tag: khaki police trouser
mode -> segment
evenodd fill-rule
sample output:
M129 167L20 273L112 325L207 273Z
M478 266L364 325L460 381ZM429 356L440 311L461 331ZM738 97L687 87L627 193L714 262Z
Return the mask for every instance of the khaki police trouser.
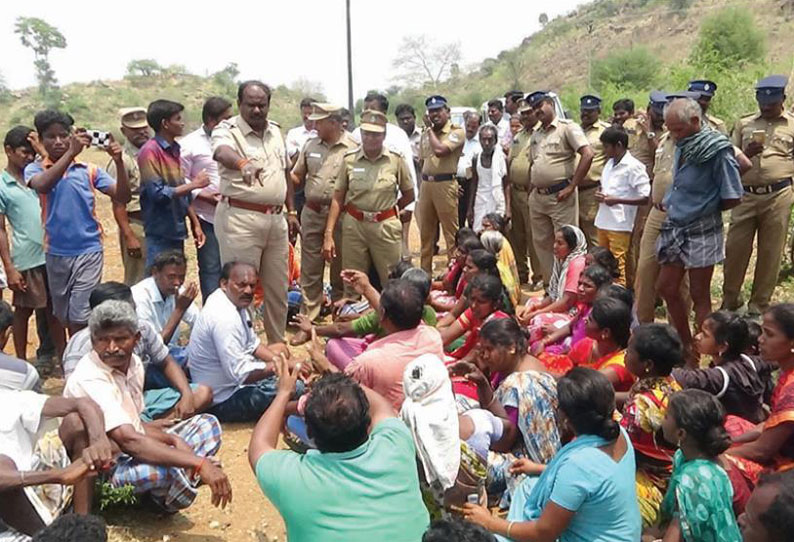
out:
M647 205L637 206L631 243L627 256L626 271L627 284L633 284L636 280L640 250L640 245L643 233L647 222L647 218L652 207L650 201Z
M529 206L529 195L527 191L518 190L511 185L511 227L508 233L508 238L513 248L520 280L523 283L529 282L529 274L531 269L533 282L542 279L541 266L532 241L532 235ZM530 267L526 265L528 256Z
M578 208L576 191L563 201L557 201L557 194L539 194L537 190L533 190L529 197L530 219L533 243L538 257L545 286L549 284L554 257L552 252L555 232L565 225L578 225Z
M127 251L126 239L120 230L119 233L119 243L124 270L124 284L131 286L139 282L145 277L146 267L146 246L144 230L142 222L137 220L129 219L129 224L132 231L139 240L141 247L141 256L136 258L129 255Z
M455 238L458 228L458 183L454 180L451 181L423 181L418 203L416 207L420 232L421 250L421 268L432 275L432 262L436 231L440 223L445 241L448 259L451 258L455 242Z
M615 257L618 263L620 275L616 282L626 287L626 261L632 238L632 232L612 231L597 229L597 244L602 247L607 248Z
M325 260L322 252L325 228L328 214L328 207L324 208L323 212L317 212L304 204L301 215L301 268L300 281L303 297L301 312L314 322L319 318L323 303L323 282L325 267ZM341 276L342 266L341 249L342 251L341 226L338 221L334 234L334 239L337 255L330 264L330 281L332 288L332 300L341 298L343 287Z
M373 222L359 221L346 213L342 219L342 264L345 269L356 269L368 275L371 266L375 267L382 285L386 285L391 268L401 260L401 239L402 225L398 217L393 217L380 222ZM344 294L348 297L356 297L355 292L346 285Z
M599 203L595 198L595 194L599 189L598 185L583 190L579 187L578 192L579 218L579 227L586 237L588 244L588 248L595 246L597 243L597 229L594 222L599 208Z
M767 309L777 281L784 250L789 221L791 206L794 201L794 193L791 186L777 192L760 195L745 193L741 203L732 210L726 245L726 257L724 263L724 272L723 307L734 311L741 305L740 294L752 251L754 238L757 231L757 257L752 284L752 291L748 306L748 311L760 313Z
M268 214L229 206L228 202L220 202L216 208L215 229L219 244L221 260L224 264L231 261L239 261L249 263L257 268L264 295L264 317L263 321L268 343L284 342L286 328L289 254L288 227L285 214Z
M654 207L651 207L642 231L638 253L638 260L634 285L636 312L637 318L640 323L652 323L655 318L655 307L657 296L656 284L660 269L656 254L656 243L660 233L660 228L666 217L666 213ZM692 304L689 289L688 274L685 272L681 287L681 294L689 311Z

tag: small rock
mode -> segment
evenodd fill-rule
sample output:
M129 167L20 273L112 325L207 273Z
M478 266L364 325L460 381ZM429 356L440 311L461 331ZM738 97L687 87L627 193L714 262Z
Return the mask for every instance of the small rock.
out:
M209 523L209 527L212 529L219 529L221 526L220 522L215 520Z
M162 542L170 542L171 538L169 535L163 535L162 540Z

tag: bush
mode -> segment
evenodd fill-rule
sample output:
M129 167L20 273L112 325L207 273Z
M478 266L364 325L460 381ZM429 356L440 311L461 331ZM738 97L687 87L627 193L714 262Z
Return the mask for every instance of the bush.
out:
M737 7L727 7L705 19L701 26L699 39L692 52L692 62L696 65L718 65L725 68L739 64L744 64L762 61L765 53L765 37L763 33L756 25L751 12L745 8Z
M612 85L618 88L643 90L652 88L656 80L661 61L646 48L642 47L637 47L623 51L613 53L601 60L594 61L592 67L592 79L594 87L600 91Z

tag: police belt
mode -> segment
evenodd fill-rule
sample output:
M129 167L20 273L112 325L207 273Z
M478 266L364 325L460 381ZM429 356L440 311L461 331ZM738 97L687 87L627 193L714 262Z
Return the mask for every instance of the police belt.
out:
M398 212L396 207L381 211L370 212L368 211L362 211L352 204L346 204L345 210L348 215L361 222L365 222L376 223L384 221L390 218L398 216Z
M283 205L271 205L254 203L230 197L224 196L224 200L232 207L234 207L264 214L281 214L283 210Z
M600 186L600 183L589 183L591 184L582 185L578 185L578 191L580 192L589 190Z
M422 174L422 181L435 182L450 181L456 179L456 174L452 173L447 174L429 175Z
M527 192L531 189L529 185L522 185L514 183L511 183L511 187L515 190L519 192Z
M571 183L567 180L562 181L547 187L536 187L538 194L546 195L550 195L561 191L568 187Z
M303 203L305 208L306 207L317 213L324 213L329 210L330 204L315 202L317 201L307 201Z
M792 178L787 178L772 184L757 186L752 186L744 185L743 188L745 192L757 195L763 195L776 192L786 188L792 185Z

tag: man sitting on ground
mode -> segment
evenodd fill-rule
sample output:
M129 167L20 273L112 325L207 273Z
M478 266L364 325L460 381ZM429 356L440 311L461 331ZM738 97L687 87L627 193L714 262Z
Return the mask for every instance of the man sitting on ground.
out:
M435 328L421 325L425 299L422 292L412 283L404 279L397 279L388 282L381 293L378 311L381 326L385 332L384 337L375 341L362 353L356 357L345 367L344 372L355 380L389 399L394 409L399 411L404 399L403 383L403 373L406 366L417 357L424 354L432 354L444 359L443 343L440 334ZM322 346L314 333L309 355L321 371L336 372L340 370L330 363L324 354Z
M213 405L209 411L224 422L236 422L255 421L268 408L276 393L277 383L273 363L274 357L282 355L288 358L289 353L284 344L267 345L261 342L254 330L249 311L251 306L258 277L256 268L250 264L242 262L228 262L222 267L220 287L208 297L191 334L188 349L189 368L194 381L209 386L213 393ZM303 384L299 383L297 390L298 394L302 392Z
M189 383L185 373L170 354L161 337L150 322L138 318L138 331L141 337L135 346L134 353L141 358L145 372L143 421L150 421L160 418L187 419L211 406L212 393L209 387ZM83 329L71 337L64 354L63 363L65 378L69 378L80 360L92 350L90 330ZM106 282L96 287L89 298L91 310L108 300L125 301L135 306L130 288L126 284L115 282Z
M386 399L341 374L327 375L315 383L306 403L305 412L308 432L318 449L308 451L305 455L278 449L278 438L299 369L290 370L285 359L278 359L280 386L274 402L254 429L249 447L249 460L261 488L285 520L289 542L368 542L372 540L420 540L429 520L420 492L413 440L407 428L396 416Z
M185 348L179 346L179 327L181 322L192 328L200 310L192 303L198 294L198 287L193 281L184 288L187 260L181 251L172 250L160 253L154 259L151 269L151 276L132 286L132 293L139 318L151 323L169 347L171 354L183 368L185 364Z
M123 454L108 475L108 482L115 487L131 485L135 494L149 496L153 502L168 512L175 512L190 506L198 494L197 486L202 482L211 488L213 505L224 507L232 495L229 480L213 459L221 444L221 426L214 416L201 414L180 422L165 431L150 423L143 423L140 418L143 408L144 367L139 357L133 353L136 343L140 338L138 319L132 306L128 302L110 300L101 304L91 311L89 322L93 350L81 359L67 383L64 392L65 397L90 397L97 402L104 416L105 432ZM90 487L83 489L90 495Z
M102 412L92 400L86 398L76 399L46 396L30 391L15 391L1 390L0 402L3 406L0 415L0 520L0 540L21 540L15 530L30 537L50 523L68 507L75 482L87 479L103 468L110 466L112 459L111 445L104 432L104 422ZM74 511L78 514L87 514L91 509L84 492L74 491ZM46 419L64 417L59 428L39 436ZM3 532L4 523L14 530ZM69 454L75 459L70 465Z
M31 363L13 357L4 353L3 351L13 330L14 314L11 307L4 301L0 300L0 390L38 390L40 383L39 374Z

